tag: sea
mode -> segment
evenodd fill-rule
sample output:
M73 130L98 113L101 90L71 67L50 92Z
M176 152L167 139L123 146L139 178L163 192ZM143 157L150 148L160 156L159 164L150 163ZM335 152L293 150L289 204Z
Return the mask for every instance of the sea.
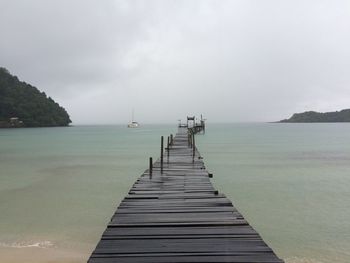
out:
M134 182L148 166L149 157L158 158L160 153L160 135L176 134L177 125L144 125L136 129L129 129L124 125L96 126L77 126L67 127L43 128L0 129L0 262L86 262L96 245L113 213ZM291 124L283 123L251 123L217 124L208 122L205 135L198 135L196 139L197 146L203 157L208 170L214 174L212 181L219 192L226 194L251 225L256 229L277 255L288 263L311 263L350 262L350 124L344 123Z

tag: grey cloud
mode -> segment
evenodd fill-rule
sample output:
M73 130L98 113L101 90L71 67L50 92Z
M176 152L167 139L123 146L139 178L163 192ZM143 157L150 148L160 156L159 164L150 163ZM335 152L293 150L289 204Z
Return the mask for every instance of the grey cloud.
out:
M33 0L29 1L10 1L0 0L0 63L22 79L33 84L51 96L68 109L75 123L127 123L132 107L136 108L137 119L141 122L169 122L174 123L177 119L192 113L204 113L210 121L271 121L286 117L294 112L313 109L323 111L350 107L349 71L350 63L350 18L348 1L204 1L94 1L90 0L62 1Z

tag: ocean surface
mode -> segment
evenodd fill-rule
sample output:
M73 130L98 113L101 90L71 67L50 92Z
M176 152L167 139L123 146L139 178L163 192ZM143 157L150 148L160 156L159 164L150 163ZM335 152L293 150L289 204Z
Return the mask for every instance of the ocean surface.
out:
M145 125L138 129L128 129L123 126L77 126L65 128L0 129L0 262L85 262L96 245L116 207L134 182L147 167L149 157L159 158L160 135L176 134L176 125ZM214 174L213 181L219 191L226 194L243 215L280 257L291 263L350 262L350 124L285 124L267 123L245 124L209 124L206 134L197 136L197 145L209 170Z

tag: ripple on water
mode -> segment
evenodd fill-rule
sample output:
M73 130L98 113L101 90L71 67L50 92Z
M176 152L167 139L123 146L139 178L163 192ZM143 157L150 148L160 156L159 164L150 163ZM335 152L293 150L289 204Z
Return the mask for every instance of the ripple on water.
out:
M44 248L50 248L54 247L54 244L50 241L41 241L37 242L21 242L3 243L5 242L0 243L0 247L7 248Z

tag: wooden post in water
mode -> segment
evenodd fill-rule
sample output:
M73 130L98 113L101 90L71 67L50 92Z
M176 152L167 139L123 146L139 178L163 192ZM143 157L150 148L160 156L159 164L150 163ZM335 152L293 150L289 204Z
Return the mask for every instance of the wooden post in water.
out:
M167 140L167 163L169 163L169 159L170 149L170 138L168 135Z
M189 129L187 134L188 140L188 146L190 146L190 138L189 135L190 137L189 131Z
M193 135L192 131L191 129L190 138L190 147L193 147L193 139L192 141Z
M190 146L192 149L193 145L193 137L194 133L193 129L190 129Z
M193 151L193 155L192 158L193 156L193 161L194 163L195 151L195 135L193 132L192 137L192 143Z
M153 161L151 156L149 159L149 171L150 179L152 177L153 167Z
M161 152L160 156L161 160L161 173L163 173L163 154L164 142L164 138L165 137L161 136Z

